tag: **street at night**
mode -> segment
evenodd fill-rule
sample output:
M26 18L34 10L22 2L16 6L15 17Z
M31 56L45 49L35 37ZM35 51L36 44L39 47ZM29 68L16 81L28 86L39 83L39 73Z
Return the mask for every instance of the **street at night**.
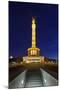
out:
M45 4L21 2L17 2L9 1L9 89L22 88L42 87L51 86L58 86L58 5L56 4Z
M34 87L50 86L54 86L58 85L58 83L57 79L56 79L51 75L43 70L44 69L38 69L36 70L32 69L34 70L27 69L25 70L20 74L13 80L10 82L9 87L10 88L20 88L24 87L22 88L31 87L29 88Z
M33 64L24 64L23 67L19 65L11 68L11 66L10 69L11 69L10 74L12 75L13 73L13 79L11 76L10 80L11 79L9 84L9 88L20 88L25 87L23 88L30 87L35 87L50 86L54 86L58 85L58 80L57 76L58 78L57 70L55 69L59 69L57 67L57 65L50 65L49 67L46 65L42 65L35 63L31 63ZM48 68L51 67L50 69ZM43 70L46 69L48 70Z

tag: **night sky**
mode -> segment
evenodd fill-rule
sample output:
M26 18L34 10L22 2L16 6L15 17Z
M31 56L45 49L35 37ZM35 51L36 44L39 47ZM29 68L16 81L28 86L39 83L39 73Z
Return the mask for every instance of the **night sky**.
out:
M21 56L21 57L26 55L27 53L27 49L31 47L31 36L32 32L31 32L32 30L31 29L32 17L35 17L37 26L36 30L36 34L37 38L36 37L37 47L41 49L41 55L49 58L53 58L57 59L58 57L58 5L56 4L39 4L33 3L17 2L11 2L10 0L9 5L9 56L18 57L16 56Z

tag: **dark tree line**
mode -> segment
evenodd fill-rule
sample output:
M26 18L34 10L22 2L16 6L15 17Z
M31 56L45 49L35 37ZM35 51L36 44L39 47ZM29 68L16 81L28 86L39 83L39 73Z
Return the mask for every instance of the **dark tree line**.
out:
M9 63L12 62L22 62L23 60L23 58L18 56L18 57L10 59L9 58Z

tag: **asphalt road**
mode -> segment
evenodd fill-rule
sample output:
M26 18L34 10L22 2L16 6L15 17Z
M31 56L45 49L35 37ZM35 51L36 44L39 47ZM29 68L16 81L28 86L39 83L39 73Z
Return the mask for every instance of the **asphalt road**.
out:
M41 69L37 70L28 70L26 73L26 80L25 87L42 87L43 85L43 79L42 74L40 70Z
M23 88L34 87L38 87L49 86L53 86L57 85L57 80L48 73L43 70L40 69L36 70L33 69L31 70L32 69L28 70L30 69L26 70L28 69L25 70L21 73L13 80L9 83L9 87L10 89L19 88Z

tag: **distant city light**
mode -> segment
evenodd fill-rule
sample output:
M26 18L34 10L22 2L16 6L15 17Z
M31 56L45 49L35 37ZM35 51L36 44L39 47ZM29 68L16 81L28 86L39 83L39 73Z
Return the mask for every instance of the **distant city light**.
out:
M14 56L10 56L10 59L14 58L12 57Z

